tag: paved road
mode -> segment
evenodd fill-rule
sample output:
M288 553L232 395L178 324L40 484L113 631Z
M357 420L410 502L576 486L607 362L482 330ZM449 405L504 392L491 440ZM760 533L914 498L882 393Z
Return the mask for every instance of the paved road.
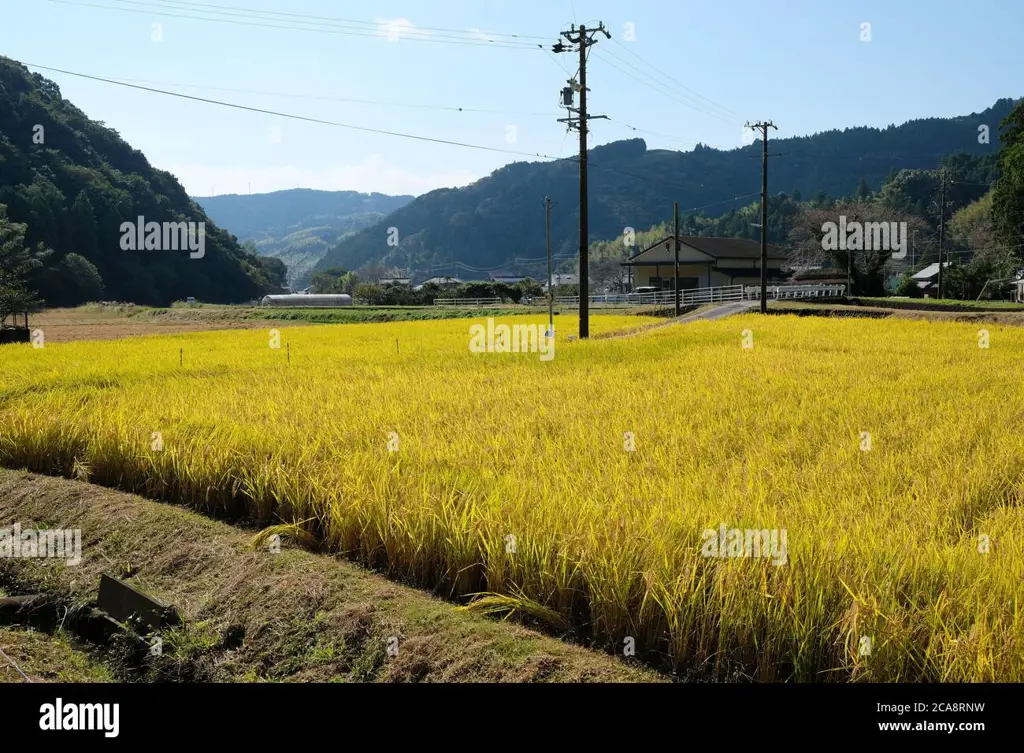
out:
M759 306L759 301L754 300L752 301L739 301L719 305L714 308L704 311L692 313L673 320L672 323L681 324L699 320L715 320L739 313L744 313Z
M756 301L742 301L720 304L711 309L705 311L693 313L636 329L624 332L613 332L595 336L590 339L609 339L634 336L648 331L678 324L684 324L700 320L717 320L734 314L741 313L757 308L760 302Z

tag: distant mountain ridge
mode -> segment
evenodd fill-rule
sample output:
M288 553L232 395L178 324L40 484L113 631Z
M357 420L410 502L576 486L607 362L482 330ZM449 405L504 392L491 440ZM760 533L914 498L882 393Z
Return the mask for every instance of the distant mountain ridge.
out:
M374 225L390 213L408 204L414 197L350 191L325 191L309 189L290 189L262 194L232 194L194 198L218 224L229 229L242 242L252 241L258 253L282 260L288 266L288 282L294 286L304 284L316 263L341 239L352 233Z
M536 273L538 269L516 261L545 255L543 196L550 196L555 204L551 219L552 247L555 256L571 255L578 246L578 167L575 161L564 161L511 163L467 187L438 189L418 197L376 224L342 239L316 264L316 270L334 267L356 269L365 264L465 275L465 266ZM650 150L643 139L631 139L590 150L590 240L617 238L626 226L644 230L671 217L672 201L679 201L682 210L701 207L712 217L756 199L761 187L761 142L726 152L699 144L692 151ZM960 152L977 155L997 154L999 125L1016 102L1006 97L982 112L960 117L919 119L885 128L856 127L770 141L769 193L799 191L805 198L822 191L832 196L851 195L863 178L876 191L892 171L935 168L944 156ZM990 126L990 144L978 143L980 125ZM398 245L390 247L386 242L390 228L398 228Z

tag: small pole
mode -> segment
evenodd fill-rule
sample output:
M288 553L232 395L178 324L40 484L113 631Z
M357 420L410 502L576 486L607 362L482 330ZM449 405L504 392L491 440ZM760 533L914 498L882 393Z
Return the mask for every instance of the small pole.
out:
M550 221L551 201L550 197L545 197L544 203L545 209L545 225L548 274L549 322L548 337L553 336L553 301L554 297L550 237Z
M179 366L183 366L183 348L179 348Z
M286 343L287 362L290 364L290 342Z
M675 294L675 317L681 316L681 302L679 286L679 204L675 201L674 206L674 275L675 277L673 287Z
M399 341L397 337L396 340L396 353L397 355L400 351L399 350Z

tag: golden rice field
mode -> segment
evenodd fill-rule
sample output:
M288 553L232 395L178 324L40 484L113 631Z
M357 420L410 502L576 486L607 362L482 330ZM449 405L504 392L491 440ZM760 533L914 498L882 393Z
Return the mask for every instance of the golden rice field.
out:
M1024 513L1020 504L1024 469L1024 329L989 327L989 348L980 348L977 326L898 320L832 320L750 315L651 330L631 337L568 342L576 322L560 320L556 358L544 363L534 354L472 354L467 320L282 329L282 349L270 349L266 331L238 331L47 346L5 346L0 358L0 463L75 476L228 515L252 514L263 524L296 523L318 543L454 599L487 592L486 610L513 609L620 654L634 643L639 656L692 678L822 681L1024 681ZM788 550L785 565L764 557L707 557L702 532L727 528L785 531ZM597 317L592 333L643 324L635 317ZM153 432L162 436L163 450L153 450Z

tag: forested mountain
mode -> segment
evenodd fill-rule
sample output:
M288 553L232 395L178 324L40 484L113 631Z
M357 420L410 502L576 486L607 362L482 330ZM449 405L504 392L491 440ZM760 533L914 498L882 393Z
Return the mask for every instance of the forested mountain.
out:
M550 196L558 206L552 213L552 244L555 255L571 254L578 243L578 165L573 161L511 163L468 187L437 190L419 197L378 223L343 240L318 263L317 269L340 268L355 269L369 262L414 269L454 269L459 262L481 268L503 267L524 273L537 272L516 263L516 258L535 258L544 255L544 227L543 196ZM685 210L706 206L707 216L716 216L755 200L761 184L761 142L727 152L699 145L691 151L648 150L642 138L596 147L590 151L590 233L593 240L617 238L625 227L648 228L669 218L674 200ZM983 112L961 117L920 119L882 129L860 127L770 141L769 192L851 196L862 183L875 192L893 172L935 168L944 156L960 152L970 155L996 155L999 125L1015 105L1012 99L1002 99ZM979 126L989 126L989 143L979 143ZM390 227L398 230L398 244L390 247L387 241Z
M57 85L8 58L0 57L0 207L0 235L5 241L5 278L15 279L13 258L17 255L19 283L51 305L70 305L101 297L162 306L191 295L210 302L245 301L280 288L284 280L284 264L244 250L229 233L215 225L170 173L152 167L143 154L126 143L115 131L95 121L62 97ZM205 222L204 253L194 257L186 250L122 250L122 222L136 223L140 215L147 222Z
M409 203L414 196L392 196L376 193L367 194L350 191L323 191L308 189L294 189L254 195L224 195L194 198L220 226L227 228L243 242L252 242L259 254L280 259L288 266L288 282L293 285L305 284L314 265L341 239L354 232L374 225L390 213Z

